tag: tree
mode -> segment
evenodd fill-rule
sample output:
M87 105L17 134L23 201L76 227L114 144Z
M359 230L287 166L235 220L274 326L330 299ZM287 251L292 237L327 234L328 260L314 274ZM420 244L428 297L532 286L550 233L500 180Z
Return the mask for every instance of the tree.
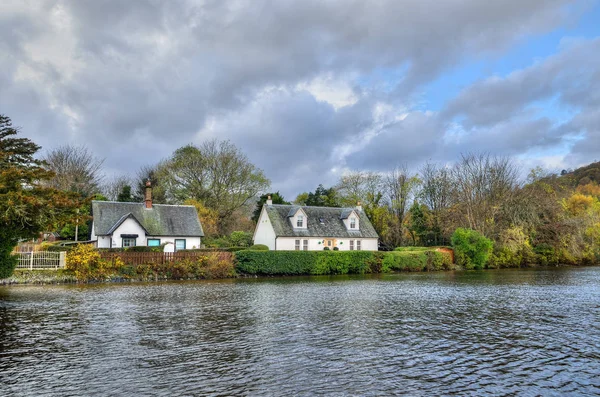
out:
M115 176L110 179L103 184L101 189L102 193L108 200L113 201L117 201L119 195L123 190L124 186L132 186L132 182L128 176L122 175L120 176Z
M0 279L10 276L16 264L16 259L10 254L20 239L37 237L40 232L65 223L76 216L76 209L79 205L78 197L74 194L59 191L44 184L55 176L53 172L44 168L45 163L34 158L34 154L41 148L27 138L16 138L18 131L12 125L10 118L0 115L0 225Z
M456 263L462 266L466 269L483 269L485 266L492 252L493 246L493 242L478 232L470 229L458 228L452 236L452 244L455 253Z
M433 163L428 163L421 169L421 188L419 196L423 203L430 209L432 222L431 229L434 244L439 244L445 240L442 229L442 225L449 210L452 204L453 190L453 186L450 169L444 167L440 167Z
M413 241L413 245L429 245L428 236L430 232L429 227L429 211L426 205L419 204L416 200L409 210L410 220L409 218L408 228L411 234Z
M332 187L328 189L324 188L321 183L314 192L309 192L306 200L304 205L310 206L333 207L340 207L338 200L337 193L336 189Z
M516 192L518 185L518 172L513 162L506 157L492 156L488 154L468 154L462 156L461 160L457 163L452 172L453 180L455 187L455 200L459 205L459 210L463 223L471 229L476 230L487 236L494 234L497 215L501 213L503 207Z
M270 195L273 204L290 204L289 202L285 201L284 197L278 192L264 194L260 196L260 197L253 212L252 219L255 223L257 223L261 213L263 205L265 204Z
M166 166L165 162L163 161L154 166L146 165L141 167L137 172L133 186L134 190L133 199L136 202L144 202L147 180L151 182L153 203L160 204L168 204L173 203L168 200L166 190L164 183L167 171L165 170Z
M181 202L187 199L194 199L203 203L207 208L214 209L218 214L219 220L218 225L220 234L224 232L234 213L250 202L258 193L267 189L270 183L261 170L251 163L245 155L234 145L228 141L211 140L197 147L193 145L188 145L176 150L172 157L160 165L158 174L162 177L161 182L165 188L167 199L176 202Z
M51 150L45 155L43 159L47 164L46 168L53 172L54 176L44 183L47 186L59 190L77 193L82 197L87 198L99 192L102 179L101 173L104 160L96 158L90 150L83 146L64 145Z
M420 181L416 175L410 175L407 166L403 165L397 167L386 176L384 185L389 206L390 211L393 216L392 219L390 241L391 244L396 246L404 244L404 233L403 224L408 211L408 206L415 196L416 190L419 185Z
M131 190L131 186L129 185L124 185L122 188L121 192L118 194L117 199L118 202L133 202L135 201L132 195Z

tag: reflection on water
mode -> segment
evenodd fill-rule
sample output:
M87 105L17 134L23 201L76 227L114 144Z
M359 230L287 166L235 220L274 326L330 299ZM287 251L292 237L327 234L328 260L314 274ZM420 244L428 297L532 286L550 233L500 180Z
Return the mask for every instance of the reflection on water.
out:
M186 394L235 395L348 394L352 395L411 394L504 394L519 393L548 395L600 394L600 268L527 270L398 275L370 277L333 277L244 280L213 282L72 286L21 286L0 288L0 394L24 395L179 395Z

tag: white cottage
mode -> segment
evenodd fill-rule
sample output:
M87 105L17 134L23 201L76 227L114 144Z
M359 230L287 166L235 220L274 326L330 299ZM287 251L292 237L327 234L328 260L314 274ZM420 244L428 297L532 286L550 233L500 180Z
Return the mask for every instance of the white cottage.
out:
M196 208L192 206L153 204L151 187L148 181L146 188L146 195L144 203L134 203L99 201L92 201L92 213L93 219L91 235L91 240L95 240L97 248L116 248L136 246L159 246L166 243L172 243L175 250L201 248L201 239L204 235L198 216Z
M272 204L270 198L262 209L254 234L254 244L264 244L271 250L324 250L326 246L332 251L335 247L339 250L378 250L378 235L360 205L355 208L338 208Z

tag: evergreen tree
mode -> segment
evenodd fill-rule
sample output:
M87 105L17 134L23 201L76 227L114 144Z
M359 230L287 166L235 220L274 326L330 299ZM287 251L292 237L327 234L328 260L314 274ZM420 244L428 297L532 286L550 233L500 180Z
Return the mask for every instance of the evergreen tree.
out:
M16 258L10 254L20 239L37 237L40 232L64 223L75 217L79 202L76 194L63 192L42 185L54 177L54 173L45 169L45 163L34 158L34 154L41 148L27 138L16 138L18 131L12 125L10 118L0 115L0 226L0 279L11 275L16 264Z

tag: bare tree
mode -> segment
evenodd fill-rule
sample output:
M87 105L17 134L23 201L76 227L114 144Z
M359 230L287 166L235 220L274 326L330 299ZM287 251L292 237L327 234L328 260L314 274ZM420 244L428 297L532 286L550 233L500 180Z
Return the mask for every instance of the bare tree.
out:
M119 195L123 190L127 186L132 186L132 183L129 177L124 175L115 176L103 184L102 189L102 193L108 200L113 201L117 201Z
M455 187L455 199L459 205L463 219L468 227L489 236L494 229L497 215L501 212L503 205L508 202L518 187L518 170L512 161L506 157L492 156L488 154L464 154L455 166L452 172L453 180Z
M55 173L55 177L48 181L46 185L63 191L69 191L79 194L83 197L89 197L99 192L102 181L101 173L104 160L96 157L89 149L83 146L64 145L49 151L43 159L47 164L47 168Z
M339 195L341 205L346 206L353 206L360 202L367 206L372 205L377 205L381 199L382 195L383 181L381 174L372 172L358 171L353 171L342 176L335 188Z
M394 232L394 237L391 238L393 244L398 245L402 244L404 239L404 229L403 223L408 211L410 205L414 198L420 182L416 175L410 175L406 165L398 166L387 175L384 181L384 185L386 196L390 210L393 215L393 223L391 226Z
M442 221L448 210L452 204L453 190L452 178L450 169L446 167L441 167L434 163L428 162L421 170L421 185L420 198L425 205L431 210L433 224L431 225L435 245L439 244L442 238Z

